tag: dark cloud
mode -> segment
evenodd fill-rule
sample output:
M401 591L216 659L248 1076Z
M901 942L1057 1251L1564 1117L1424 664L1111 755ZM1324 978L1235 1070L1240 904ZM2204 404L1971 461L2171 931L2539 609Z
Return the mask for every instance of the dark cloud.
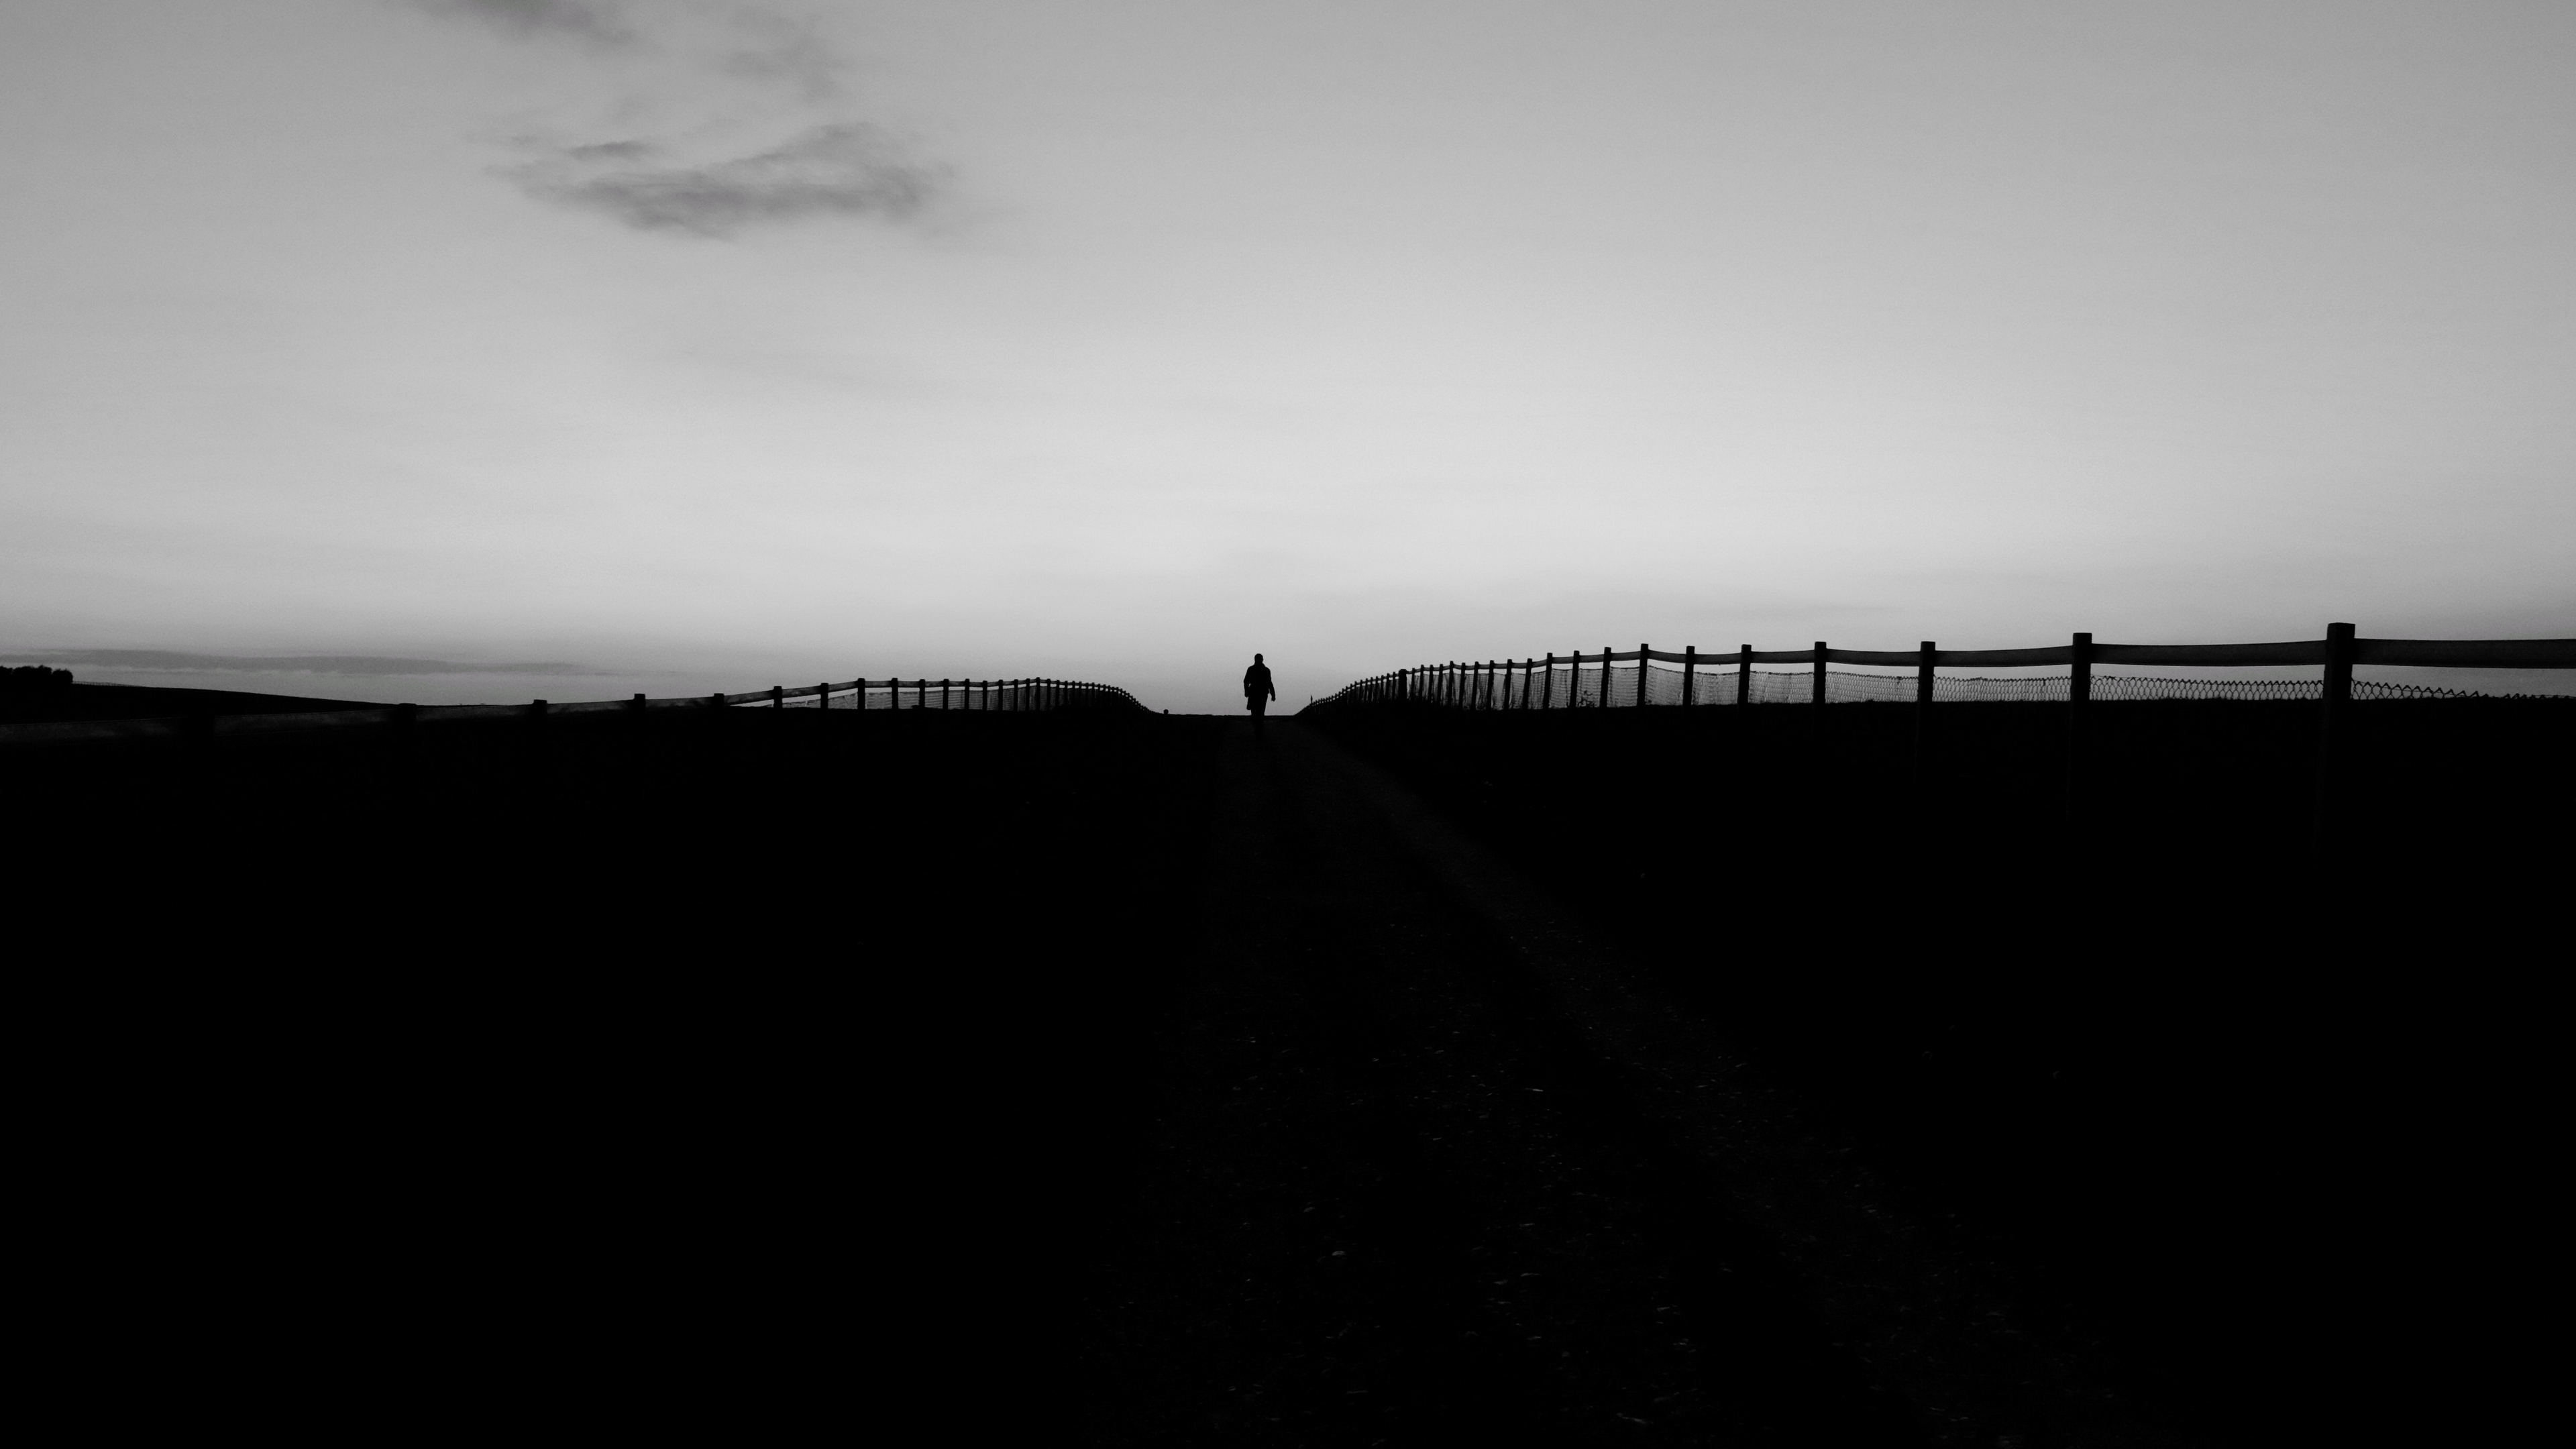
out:
M562 148L511 173L533 195L606 213L636 228L723 236L750 225L831 216L875 216L898 221L919 209L946 180L945 169L913 160L883 131L861 122L815 126L772 150L701 164L649 164L667 152L649 142L631 141Z
M124 671L180 671L196 673L306 673L372 677L483 674L585 675L603 672L563 662L540 662L485 664L378 656L223 656L161 650L100 649L96 650L48 650L0 657L0 662L44 664L59 668L77 666Z
M413 0L416 5L435 13L485 21L524 34L565 34L604 45L624 45L637 38L616 5L607 0Z

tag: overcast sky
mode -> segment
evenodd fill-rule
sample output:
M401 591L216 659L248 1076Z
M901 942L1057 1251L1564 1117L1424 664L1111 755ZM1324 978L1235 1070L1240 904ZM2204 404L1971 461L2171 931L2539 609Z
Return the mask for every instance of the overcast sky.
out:
M693 693L860 674L1063 675L1124 682L1157 707L1222 708L1252 650L1268 652L1288 704L1400 663L1616 646L1913 646L2316 638L2330 619L2382 636L2576 636L2576 7L2541 3L1361 3L619 3L615 0L0 0L0 648L558 662L600 672L305 676L292 692L425 701ZM83 676L279 687L285 677L80 670Z

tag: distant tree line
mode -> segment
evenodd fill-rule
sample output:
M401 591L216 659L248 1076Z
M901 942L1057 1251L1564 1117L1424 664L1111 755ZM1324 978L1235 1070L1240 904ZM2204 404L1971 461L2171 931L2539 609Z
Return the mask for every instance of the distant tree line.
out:
M50 689L68 687L75 682L70 670L37 665L0 668L0 690L16 691Z

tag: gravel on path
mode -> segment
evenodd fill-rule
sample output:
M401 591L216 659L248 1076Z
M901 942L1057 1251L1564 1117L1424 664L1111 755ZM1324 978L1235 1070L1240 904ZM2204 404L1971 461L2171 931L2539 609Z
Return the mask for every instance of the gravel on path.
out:
M2080 1353L2046 1342L1994 1269L1883 1204L1851 1149L1803 1129L1794 1105L1722 1052L1518 873L1426 811L1403 787L1293 721L1230 724L1219 750L1194 934L1164 1022L1134 1194L1094 1265L1085 1375L1094 1443L1362 1444L1651 1442L1681 1444L2176 1443L2125 1424Z

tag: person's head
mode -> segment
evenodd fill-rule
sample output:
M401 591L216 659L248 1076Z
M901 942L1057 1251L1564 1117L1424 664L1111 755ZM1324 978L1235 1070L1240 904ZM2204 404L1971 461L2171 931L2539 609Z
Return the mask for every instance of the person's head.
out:
M1255 659L1255 663L1259 664L1263 662L1263 654L1256 652Z

